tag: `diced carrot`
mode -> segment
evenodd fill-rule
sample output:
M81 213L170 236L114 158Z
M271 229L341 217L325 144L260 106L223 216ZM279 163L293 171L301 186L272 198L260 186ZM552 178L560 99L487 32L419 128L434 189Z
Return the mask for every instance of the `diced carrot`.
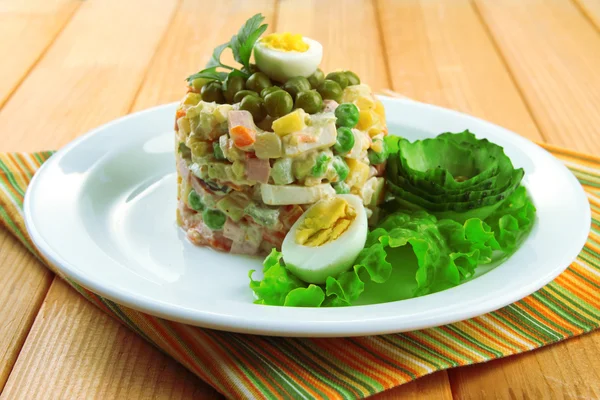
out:
M231 242L227 240L227 239L221 236L212 237L214 238L210 240L210 246L218 250L229 252L231 248Z
M238 125L230 129L230 134L236 147L241 148L248 146L252 144L256 141L256 133L255 131L244 126Z
M200 90L197 89L190 85L188 85L187 88L187 93L191 92L196 93L200 93Z
M186 110L182 109L178 109L176 113L176 119L180 119L178 118L182 117L186 115Z

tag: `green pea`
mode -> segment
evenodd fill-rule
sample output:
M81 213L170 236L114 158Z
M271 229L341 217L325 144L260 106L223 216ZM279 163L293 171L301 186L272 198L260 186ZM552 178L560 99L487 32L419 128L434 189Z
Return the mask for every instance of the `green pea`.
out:
M332 185L334 189L337 194L346 194L350 193L350 187L344 182L334 182L336 183L332 183Z
M340 86L342 90L346 88L348 85L348 78L344 72L342 71L338 71L336 72L332 72L328 74L327 73L326 80L331 80L337 82Z
M242 99L239 109L249 111L252 115L254 122L257 123L261 122L266 116L267 114L265 107L264 102L260 97L251 96L247 96Z
M264 99L266 111L271 117L276 118L282 117L292 111L293 105L293 101L291 96L288 92L281 90L276 90L266 95Z
M326 153L320 153L317 157L314 165L311 171L311 175L315 177L320 177L324 175L327 169L330 158Z
M256 64L251 63L250 65L249 63L249 68L250 74L257 73L255 72L260 72Z
M381 142L381 149L383 149L379 152L375 151L371 147L368 151L368 156L370 164L374 165L381 164L387 160L388 156L388 151L386 143L382 140L381 139L377 139L373 142L374 145L376 141L377 142Z
M225 160L225 157L221 147L219 144L219 142L213 142L213 151L214 155L217 160Z
M202 100L208 102L215 102L221 104L225 103L225 98L223 92L221 82L213 81L208 83L203 86L201 92Z
M324 81L325 77L324 73L321 69L317 69L312 75L308 77L308 80L311 85L312 88L315 89Z
M295 99L298 93L306 91L311 89L311 86L308 80L304 77L298 76L299 77L294 77L285 82L283 89L286 91Z
M334 146L334 150L339 154L344 154L348 152L353 148L355 144L355 140L354 135L351 129L347 127L341 127L337 129L337 133L336 142Z
M246 82L246 89L254 91L260 93L264 89L268 87L272 86L271 80L265 73L261 72L255 72L250 76Z
M342 157L338 156L335 156L333 160L332 165L337 174L339 178L339 181L342 182L346 179L349 173L349 168L347 164Z
M325 79L317 88L317 90L324 100L333 100L337 102L341 102L342 94L342 89L337 82L331 80Z
M223 90L226 101L232 104L235 94L245 88L245 81L244 77L237 75L229 75L223 84Z
M191 190L188 196L188 203L191 208L197 211L201 211L204 209L204 205L200 197L195 190Z
M359 77L354 72L350 71L344 71L345 74L348 80L348 84L349 86L354 85L359 85L361 82Z
M280 91L284 90L277 86L273 86L263 89L260 93L260 97L264 98L263 99L269 94L275 91Z
M255 92L250 90L240 90L234 95L233 100L234 103L237 103L241 102L244 97L249 96L259 97L258 93Z
M359 120L359 111L356 105L352 103L343 103L338 106L335 111L335 115L337 119L335 124L339 127L346 127L351 128L355 127Z
M314 114L320 112L323 107L323 101L320 94L315 90L309 90L300 93L297 95L295 105L296 108L301 108L305 111L310 114Z
M213 209L205 209L202 214L203 222L212 230L218 230L222 229L225 223L227 218L225 214L219 210Z

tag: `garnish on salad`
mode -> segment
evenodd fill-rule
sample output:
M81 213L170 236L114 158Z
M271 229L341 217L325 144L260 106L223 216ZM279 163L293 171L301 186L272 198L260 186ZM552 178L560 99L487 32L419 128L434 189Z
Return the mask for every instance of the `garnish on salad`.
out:
M468 131L443 133L434 138L411 142L399 136L388 136L384 106L368 86L352 71L340 70L326 73L319 68L324 50L319 42L296 33L284 32L262 36L268 27L259 13L249 19L229 41L217 47L205 68L187 78L188 90L176 112L175 147L178 176L177 222L192 243L231 253L265 256L262 274L250 270L249 276L257 304L318 307L363 304L374 294L381 294L378 301L390 301L429 294L450 288L472 277L477 267L513 254L534 224L536 210L521 183L525 171L514 166L501 147ZM220 55L229 47L240 66L224 65Z

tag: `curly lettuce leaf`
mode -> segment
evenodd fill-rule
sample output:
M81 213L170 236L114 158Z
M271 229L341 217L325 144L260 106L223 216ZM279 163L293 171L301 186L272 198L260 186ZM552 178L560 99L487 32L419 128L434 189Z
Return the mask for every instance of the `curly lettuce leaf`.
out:
M517 249L521 241L529 232L532 228L535 220L536 213L536 209L528 195L525 187L520 186L502 205L496 212L486 219L493 232L501 250L506 254L511 254Z
M359 254L352 269L337 276L330 276L323 285L308 284L297 278L287 269L280 253L273 250L264 263L264 278L260 281L253 280L250 272L250 285L257 298L256 303L270 305L314 307L329 307L348 306L364 302L364 298L383 299L378 301L391 301L430 294L456 286L474 275L477 266L491 263L498 255L505 256L515 251L520 242L531 229L535 218L535 209L524 188L520 187L507 200L499 210L484 221L478 218L472 218L462 223L449 219L439 219L424 211L407 212L397 211L389 215L368 234L365 247ZM390 282L396 279L405 282ZM413 257L406 257L409 252Z

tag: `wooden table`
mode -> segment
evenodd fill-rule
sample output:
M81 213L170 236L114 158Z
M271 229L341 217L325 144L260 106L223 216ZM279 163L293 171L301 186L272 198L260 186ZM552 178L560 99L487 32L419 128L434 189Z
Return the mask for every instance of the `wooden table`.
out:
M263 12L271 30L300 32L324 44L324 70L342 67L355 71L376 90L389 88L416 99L460 110L497 123L529 138L596 154L600 154L600 0L365 0L333 1L301 0L210 1L189 0L0 0L0 151L28 151L56 149L90 129L129 112L180 99L185 90L183 79L206 63L214 46L228 39L251 14ZM30 256L5 230L0 232L0 399L75 398L221 398L214 390L80 297ZM525 354L483 364L437 373L375 397L382 398L600 398L600 333L596 332Z

